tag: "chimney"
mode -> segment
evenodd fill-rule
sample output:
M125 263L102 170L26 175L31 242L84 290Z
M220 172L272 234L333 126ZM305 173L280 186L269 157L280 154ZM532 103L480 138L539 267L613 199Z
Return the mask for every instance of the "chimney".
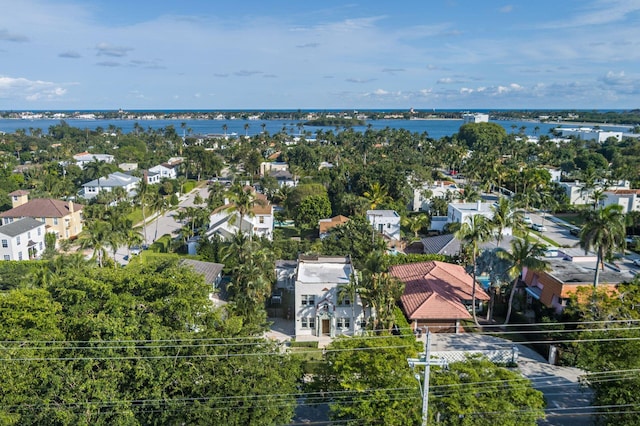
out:
M68 209L70 214L73 215L74 211L74 203L71 199L71 201L69 201L69 204Z

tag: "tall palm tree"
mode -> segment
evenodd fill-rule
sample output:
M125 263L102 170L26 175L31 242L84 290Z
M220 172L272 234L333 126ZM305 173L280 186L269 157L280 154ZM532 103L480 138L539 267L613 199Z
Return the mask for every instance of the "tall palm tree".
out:
M507 307L508 306L504 324L508 324L512 310L514 296L516 291L518 282L521 277L524 268L535 271L543 271L548 269L548 263L540 258L544 256L546 248L544 245L538 242L532 242L528 237L523 240L519 239L512 240L510 251L502 249L498 249L497 255L508 262L511 266L507 272L513 280Z
M155 222L155 228L154 241L158 238L158 224L161 218L162 218L169 207L169 203L167 199L158 191L153 193L151 197L149 206L153 211L158 213Z
M263 204L263 201L257 198L254 190L249 187L244 187L240 184L234 184L227 193L231 205L227 210L228 213L237 213L239 217L239 223L238 227L242 231L243 222L245 217L251 218L255 215L253 211L253 206ZM252 239L253 230L249 228L249 238ZM230 219L231 224L235 222L235 216Z
M594 288L598 285L600 269L604 269L604 261L613 255L614 250L619 249L624 249L626 246L625 238L626 234L625 216L622 211L622 206L613 204L596 210L589 210L584 213L584 217L585 221L580 236L580 246L587 252L592 249L596 250L597 258L593 282Z
M353 272L351 275L348 283L339 285L337 289L337 300L338 304L342 304L344 301L349 300L351 307L351 319L350 323L354 331L356 327L355 324L355 307L357 303L357 299L360 285L357 273ZM365 315L364 310L363 306L363 315Z
M78 238L80 249L85 249L89 248L93 249L92 259L97 259L99 267L103 267L103 260L107 255L106 247L108 244L108 239L112 229L110 223L100 220L93 221L89 221L85 226L83 230L79 235Z
M477 283L476 278L477 258L479 254L480 244L487 241L491 236L491 223L485 216L477 214L470 217L460 225L460 229L455 233L455 237L463 241L467 244L471 254L472 264L472 276L473 280L472 287L472 314L475 324L479 326L476 313L476 297Z
M369 200L371 209L375 209L381 205L389 203L392 199L388 194L388 190L386 186L382 185L378 182L374 182L374 183L370 185L370 190L363 193L363 196Z
M503 233L506 228L510 228L514 229L522 225L522 214L515 209L512 201L506 197L501 196L498 200L496 204L491 207L493 213L493 217L491 220L491 226L493 227L497 246L499 246L503 238Z
M137 190L136 199L138 203L141 207L141 211L143 219L143 228L144 240L147 241L146 222L146 209L152 196L153 192L153 188L147 183L146 179L143 178L139 181Z
M414 234L414 239L418 240L418 234L420 230L430 227L431 223L431 216L427 214L417 214L419 215L409 216L402 218L403 225L407 226Z

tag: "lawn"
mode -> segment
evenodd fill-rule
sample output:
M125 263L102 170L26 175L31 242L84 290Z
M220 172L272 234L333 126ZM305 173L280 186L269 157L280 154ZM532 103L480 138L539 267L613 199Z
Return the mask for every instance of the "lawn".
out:
M580 213L562 213L560 214L555 214L554 217L558 217L557 218L562 220L575 226L581 227L584 223L584 219Z

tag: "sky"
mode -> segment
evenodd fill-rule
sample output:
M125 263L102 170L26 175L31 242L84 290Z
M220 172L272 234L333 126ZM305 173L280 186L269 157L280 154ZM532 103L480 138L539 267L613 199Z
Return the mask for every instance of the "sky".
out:
M493 0L339 1L247 0L225 1L193 0L0 0L0 110L191 109L199 110L250 109L630 109L640 108L640 0Z

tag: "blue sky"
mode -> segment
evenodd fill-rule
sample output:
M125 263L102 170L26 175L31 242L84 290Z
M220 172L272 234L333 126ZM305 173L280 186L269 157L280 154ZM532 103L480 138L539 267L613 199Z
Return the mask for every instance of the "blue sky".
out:
M391 1L363 0L359 2L259 0L216 1L200 0L165 1L161 0L0 0L0 110L85 109L386 109L566 108L587 109L627 109L640 108L640 0L530 0L509 1L447 0Z

